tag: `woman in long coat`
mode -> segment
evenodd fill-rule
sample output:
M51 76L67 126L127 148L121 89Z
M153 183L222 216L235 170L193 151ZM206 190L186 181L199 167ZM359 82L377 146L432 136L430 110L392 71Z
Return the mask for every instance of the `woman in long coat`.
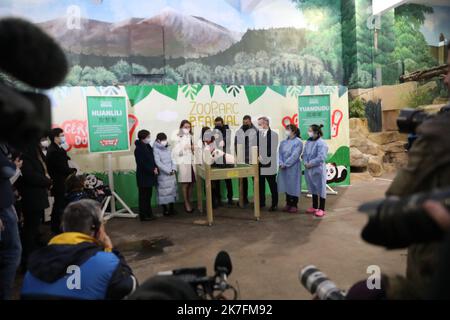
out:
M303 148L303 144L300 138L300 132L296 125L291 124L286 127L286 134L287 138L280 143L279 152L279 158L278 187L279 192L286 193L286 205L283 211L293 213L297 213L298 209L297 208L299 197L301 193L301 163L300 158Z
M322 138L323 134L321 129L323 125L312 125L308 131L309 138L306 143L303 158L305 169L305 177L309 192L312 194L313 204L311 208L307 209L307 213L315 214L318 217L323 217L325 214L325 202L327 190L326 189L326 162L328 151L328 146Z
M136 177L139 194L139 215L141 221L149 221L155 219L152 211L151 204L152 193L153 187L155 187L157 183L157 177L158 171L154 159L153 149L150 144L150 132L146 130L140 130L138 133L138 138L135 142L136 147L134 152L136 163Z
M177 167L171 156L171 151L169 150L167 138L166 134L162 133L158 133L154 146L154 154L155 162L159 170L158 179L158 185L157 189L158 193L158 201L159 205L163 206L163 215L171 215L175 213L174 208L174 202L176 201L177 193L177 186L176 175Z
M181 185L184 201L184 207L186 212L191 213L194 211L190 201L195 180L194 153L194 147L192 135L192 128L191 123L187 120L183 120L180 125L179 131L174 138L173 143L172 157L177 165L178 170L178 181Z

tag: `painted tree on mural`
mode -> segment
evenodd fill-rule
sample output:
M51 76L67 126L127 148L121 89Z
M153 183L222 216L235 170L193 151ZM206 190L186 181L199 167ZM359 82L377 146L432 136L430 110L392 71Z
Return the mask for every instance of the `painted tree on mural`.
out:
M414 4L409 4L401 6L395 10L395 26L394 30L395 36L395 49L393 55L393 60L400 60L404 62L406 72L411 72L416 70L430 67L436 64L435 60L431 55L429 48L424 36L420 31L420 27L425 23L425 13L433 13L433 8L427 6Z
M319 58L323 63L325 68L334 78L337 83L342 83L343 78L342 49L341 9L341 1L329 0L292 0L304 14L309 23L317 28L317 31L307 32L307 44L302 53L311 55Z

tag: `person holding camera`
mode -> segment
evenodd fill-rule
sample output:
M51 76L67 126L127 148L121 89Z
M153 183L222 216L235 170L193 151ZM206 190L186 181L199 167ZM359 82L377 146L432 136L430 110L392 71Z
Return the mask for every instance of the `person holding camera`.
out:
M5 144L0 144L0 300L7 300L11 298L12 289L17 269L20 263L22 249L19 232L18 223L18 217L14 207L14 203L15 199L12 185L10 180L16 173L16 165L10 161L8 157L10 153L8 148Z
M21 294L21 299L50 299L115 300L122 299L134 292L137 285L137 281L132 271L121 254L113 249L113 245L105 230L105 226L101 217L102 213L99 203L92 200L81 200L69 204L64 211L62 219L62 225L63 233L52 238L47 246L38 250L30 256L27 272L22 285Z
M23 218L23 249L22 266L26 268L27 259L30 254L39 247L40 240L39 239L40 234L39 229L44 215L45 209L49 207L48 195L53 182L49 175L44 155L38 143L34 143L25 149L22 156L23 164L21 169L22 175L18 183L18 189L22 199L21 199Z
M450 106L445 106L436 116L426 119L415 131L417 138L413 143L408 153L408 162L405 168L400 169L386 193L387 196L405 197L416 193L430 191L437 188L450 188L450 112L448 112ZM426 298L435 273L442 245L441 241L428 242L415 244L408 247L406 278L401 277L389 278L388 298ZM450 69L444 79L444 81L450 93ZM450 55L447 61L450 65Z

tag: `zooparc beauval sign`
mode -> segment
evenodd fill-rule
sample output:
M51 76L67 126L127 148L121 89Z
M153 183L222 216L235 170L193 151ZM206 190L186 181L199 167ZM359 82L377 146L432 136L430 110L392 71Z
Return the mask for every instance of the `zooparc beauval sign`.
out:
M130 147L129 143L128 124L128 110L126 97L114 96L87 96L88 143L89 147L89 152L94 153L117 152L124 151L128 151Z

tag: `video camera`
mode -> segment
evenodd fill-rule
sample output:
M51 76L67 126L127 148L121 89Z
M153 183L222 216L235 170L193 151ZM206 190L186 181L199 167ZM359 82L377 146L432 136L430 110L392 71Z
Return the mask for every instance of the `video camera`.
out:
M445 233L425 211L423 207L424 202L428 200L433 200L439 202L448 209L450 209L450 188L446 189L435 189L429 192L418 193L405 197L389 197L385 199L366 203L359 207L359 211L369 214L369 220L362 232L362 238L366 241L373 244L383 246L389 249L404 248L415 243L423 243L443 240Z
M397 119L397 124L400 133L416 134L416 128L424 122L424 121L432 118L436 116L428 113L421 109L415 109L407 108L401 110L399 115ZM450 111L450 105L441 108L437 115Z
M232 266L231 259L228 253L224 251L220 251L216 257L214 267L215 272L214 276L207 276L207 268L205 267L185 268L177 269L170 271L159 272L157 276L173 276L189 284L194 290L200 299L206 300L236 300L238 297L238 291L233 286L228 283L228 277L232 271ZM232 291L232 297L229 299L226 295L228 291Z
M16 146L21 146L32 141L38 141L51 127L51 106L49 98L38 91L52 88L62 82L67 74L68 66L64 52L54 40L36 26L24 20L16 18L6 18L0 20L0 72L4 72L9 77L3 76L0 82L0 142L7 143ZM27 87L26 91L19 89L16 80L20 81L20 87ZM14 81L10 80L9 76L13 77Z

